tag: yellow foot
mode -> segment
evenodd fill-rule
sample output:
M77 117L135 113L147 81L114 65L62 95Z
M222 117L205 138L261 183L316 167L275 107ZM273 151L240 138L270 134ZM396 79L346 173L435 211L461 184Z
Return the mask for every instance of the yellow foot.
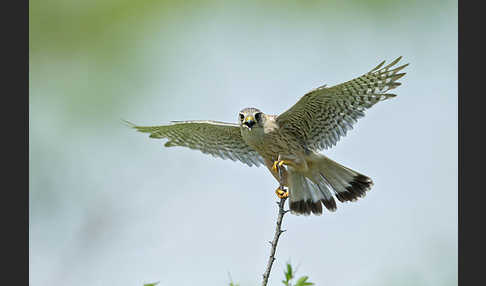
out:
M292 162L288 161L282 160L276 160L278 161L274 161L272 168L274 172L278 171L278 167L280 167L284 164L288 165Z
M288 190L283 190L279 187L278 187L275 192L279 198L286 198L290 195L289 194Z

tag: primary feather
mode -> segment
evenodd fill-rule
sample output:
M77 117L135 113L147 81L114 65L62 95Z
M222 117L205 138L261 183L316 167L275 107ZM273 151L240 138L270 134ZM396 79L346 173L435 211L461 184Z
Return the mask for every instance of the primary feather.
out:
M209 154L224 159L238 160L249 166L258 166L263 163L263 158L252 148L243 141L241 134L239 125L235 124L215 121L172 121L170 125L152 126L138 126L132 123L127 122L130 126L141 132L150 133L150 138L169 139L164 146L168 147L177 146L181 146L199 150L204 153Z
M406 74L404 73L397 73L409 64L393 67L401 60L401 56L389 64L383 67L384 61L369 72L355 79L330 87L323 86L313 90L302 97L295 105L276 118L282 132L287 136L297 137L308 150L320 150L329 148L336 144L341 137L345 136L348 130L352 129L357 120L364 116L364 111L378 102L396 96L388 91L402 84L396 81Z

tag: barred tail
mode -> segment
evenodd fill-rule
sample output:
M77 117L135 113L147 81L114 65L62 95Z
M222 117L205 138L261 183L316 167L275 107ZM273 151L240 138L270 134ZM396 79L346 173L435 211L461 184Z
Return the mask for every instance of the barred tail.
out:
M288 180L290 192L290 209L292 213L308 215L312 213L316 215L322 214L322 204L330 211L335 211L337 208L334 196L341 202L355 201L359 198L365 196L367 191L371 189L373 183L370 178L344 166L320 154L315 161L314 159L309 165L310 171L305 173L301 173L289 167L288 170Z

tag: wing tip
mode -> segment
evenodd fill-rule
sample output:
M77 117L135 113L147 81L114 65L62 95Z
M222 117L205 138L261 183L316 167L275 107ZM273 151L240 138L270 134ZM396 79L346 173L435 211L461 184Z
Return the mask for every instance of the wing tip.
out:
M394 60L395 63L399 62L403 57L404 56L400 56Z
M372 69L369 73L371 73L379 69L384 65L386 61L384 59L383 61L379 63L376 67Z
M122 123L126 126L130 128L132 128L139 132L144 133L151 133L149 137L152 138L156 138L154 135L154 134L150 128L150 127L143 126L139 126L134 123L124 119L122 119Z
M133 123L125 119L120 119L123 125L124 125L131 128L136 128L136 124Z
M386 61L384 60L374 68L370 71L370 73L381 69L385 69L385 70L390 68L396 64L401 60L402 60L403 56L400 56L398 57L392 61L387 65L383 67ZM398 71L408 66L410 64L408 63L405 64L394 69L397 71Z

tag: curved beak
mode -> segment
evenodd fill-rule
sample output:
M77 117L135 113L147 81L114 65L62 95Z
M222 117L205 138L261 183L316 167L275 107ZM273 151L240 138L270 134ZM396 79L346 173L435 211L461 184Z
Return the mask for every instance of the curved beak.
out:
M243 124L245 125L251 130L254 125L256 122L253 116L248 116L244 119Z

